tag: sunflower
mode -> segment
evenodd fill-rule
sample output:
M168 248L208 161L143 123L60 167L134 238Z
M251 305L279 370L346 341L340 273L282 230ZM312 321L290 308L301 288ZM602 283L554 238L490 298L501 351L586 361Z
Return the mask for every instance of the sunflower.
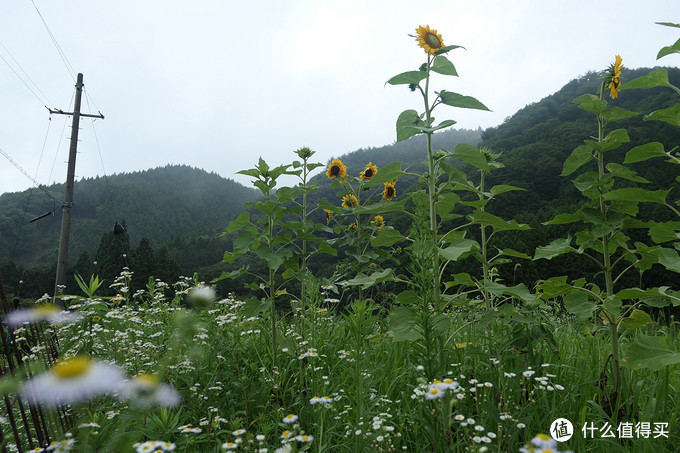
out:
M424 49L427 54L432 55L438 50L442 48L444 45L441 35L437 33L437 30L431 30L427 24L425 27L421 26L416 29L417 37L416 35L416 40L419 46Z
M342 207L348 208L352 208L357 207L358 203L358 200L356 196L352 194L348 194L343 197L342 202Z
M609 82L608 87L610 90L610 95L613 99L617 98L619 92L619 88L621 84L621 79L622 59L620 55L616 55L615 62L609 67L607 75L605 81L605 83Z
M376 215L371 223L375 224L378 227L383 227L385 224L384 219L382 216L378 215Z
M327 209L324 209L324 211L326 215L326 220L327 224L329 224L331 219L331 211Z
M337 159L333 159L326 172L329 179L335 178L336 177L345 178L347 174L347 170L345 165L343 164L341 160Z
M383 198L389 201L391 201L396 195L396 190L394 186L394 185L396 181L394 181L390 183L384 183L384 187Z
M377 166L373 165L371 161L365 168L360 174L361 179L371 179L377 172L378 171Z

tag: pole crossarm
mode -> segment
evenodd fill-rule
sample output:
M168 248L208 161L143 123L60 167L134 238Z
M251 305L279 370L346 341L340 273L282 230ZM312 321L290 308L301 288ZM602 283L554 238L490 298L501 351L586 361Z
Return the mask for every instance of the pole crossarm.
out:
M54 109L48 108L48 111L53 114L73 115L76 114L81 117L88 117L104 119L106 117L100 112L97 114L88 114L76 112L64 112L63 110L59 109Z

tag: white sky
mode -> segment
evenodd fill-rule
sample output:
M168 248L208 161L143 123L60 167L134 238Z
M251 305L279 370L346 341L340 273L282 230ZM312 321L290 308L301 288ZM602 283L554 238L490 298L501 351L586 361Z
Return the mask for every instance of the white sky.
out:
M627 68L679 64L674 55L655 62L657 50L678 40L679 30L653 24L660 21L680 23L678 0L561 1L551 0L473 1L451 0L438 2L347 0L338 1L124 0L1 0L0 11L0 147L41 184L65 181L71 117L49 114L43 104L71 112L75 79L60 57L35 7L39 10L75 72L83 73L87 97L83 98L83 112L104 113L105 120L82 119L76 171L78 178L148 169L168 164L185 164L202 168L250 185L250 179L234 173L254 166L261 155L271 166L292 162L295 149L306 145L317 151L316 160L322 162L362 147L389 145L395 141L395 120L401 111L414 108L422 112L422 99L403 86L384 86L387 79L401 72L417 69L426 56L411 36L417 26L428 24L442 34L445 44L466 46L449 54L461 77L438 76L436 87L476 97L494 112L437 107L437 120L455 119L459 128L494 127L521 108L555 92L571 80L591 70L602 70L620 53ZM4 157L0 155L0 193L23 190L34 184ZM23 82L30 84L36 97Z

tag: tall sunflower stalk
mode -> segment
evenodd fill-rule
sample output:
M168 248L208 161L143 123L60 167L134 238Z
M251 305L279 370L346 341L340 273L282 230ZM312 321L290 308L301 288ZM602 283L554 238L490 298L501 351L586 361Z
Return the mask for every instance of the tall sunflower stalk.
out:
M437 200L440 190L437 185L440 174L440 165L452 154L448 152L434 152L432 139L435 132L449 127L455 124L455 120L445 120L435 126L433 112L438 105L443 104L455 107L488 110L483 104L474 98L445 90L431 92L430 80L433 72L444 75L458 76L455 66L446 56L447 52L462 47L457 45L445 46L441 34L427 25L417 27L415 38L418 44L426 53L426 62L416 71L409 71L391 78L387 83L393 85L407 84L411 90L420 92L424 105L424 112L420 114L414 110L405 110L397 120L397 141L405 140L419 133L425 134L427 141L427 158L428 170L424 177L426 183L429 200L429 213L430 239L433 250L437 251L439 244L438 237ZM431 258L434 271L432 279L435 302L439 299L441 292L441 285L439 271L439 256L435 252Z
M428 242L428 256L422 258L430 260L431 273L428 277L431 287L426 292L430 295L422 300L419 323L422 335L426 332L431 321L429 315L437 316L443 313L446 305L442 303L442 271L439 257L445 237L439 237L439 228L444 218L451 218L446 211L455 203L448 202L438 206L438 202L445 193L451 190L453 180L459 178L460 172L446 162L454 153L433 149L433 136L435 132L449 127L455 124L454 120L445 120L435 125L434 110L438 105L443 104L454 107L487 110L489 109L475 98L444 90L438 92L431 90L431 76L433 72L444 75L459 76L453 64L446 56L448 52L461 46L445 46L441 35L427 25L416 28L416 36L411 35L426 54L426 61L415 71L408 71L393 77L386 82L392 85L408 85L411 91L418 91L423 98L424 111L408 110L401 113L397 120L397 141L401 141L418 134L426 134L427 162L427 172L423 175L418 175L427 187L428 221L428 231L423 240ZM440 351L444 350L444 343L442 335L437 335ZM440 176L447 175L449 180L439 184ZM440 354L440 366L445 363L445 354ZM429 344L431 338L423 338Z

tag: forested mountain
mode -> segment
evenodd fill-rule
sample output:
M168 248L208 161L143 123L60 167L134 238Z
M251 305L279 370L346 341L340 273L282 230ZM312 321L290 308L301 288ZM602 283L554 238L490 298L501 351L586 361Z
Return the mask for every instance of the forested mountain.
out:
M103 234L112 230L115 222L125 222L131 246L135 247L144 236L158 245L177 237L191 238L201 235L216 235L243 210L243 204L258 197L259 192L213 173L187 166L166 166L149 170L80 180L75 183L69 261L74 262L84 251L93 255L97 250ZM56 262L61 222L61 205L37 189L3 194L0 198L0 261L10 259L17 263L28 265L44 264ZM64 184L57 184L46 188L57 200L63 199ZM56 211L52 215L31 223L30 219L50 211Z

